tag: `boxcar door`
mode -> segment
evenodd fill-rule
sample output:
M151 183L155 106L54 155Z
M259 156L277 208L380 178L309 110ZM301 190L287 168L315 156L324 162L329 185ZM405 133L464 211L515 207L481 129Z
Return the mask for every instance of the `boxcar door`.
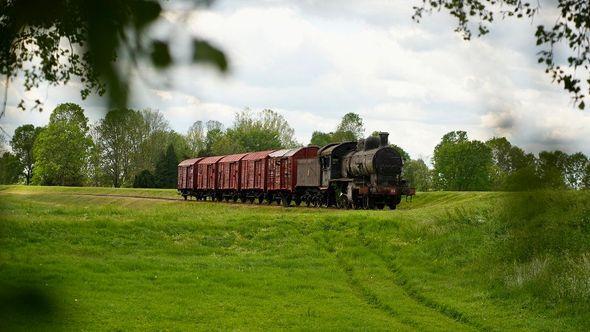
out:
M187 171L186 178L186 182L185 184L186 188L193 188L194 172L194 165L191 165L187 168L186 173Z
M284 167L285 181L283 185L283 189L290 190L291 188L291 182L293 177L291 164L292 164L293 157L289 157L291 158L285 158L284 161Z
M280 189L284 189L286 182L286 175L287 177L286 170L286 159L281 158L279 162L279 177L278 188Z
M183 177L184 179L183 172L183 168L182 166L178 166L178 175L177 188L180 189L184 188Z
M253 180L252 187L257 189L261 187L261 183L260 182L263 178L261 171L260 162L262 161L258 160L257 159L254 163L252 171L253 176L252 179Z
M238 188L238 181L237 174L238 176L238 171L237 166L238 168L238 162L233 162L229 164L229 172L230 180L229 187L232 189L237 190Z

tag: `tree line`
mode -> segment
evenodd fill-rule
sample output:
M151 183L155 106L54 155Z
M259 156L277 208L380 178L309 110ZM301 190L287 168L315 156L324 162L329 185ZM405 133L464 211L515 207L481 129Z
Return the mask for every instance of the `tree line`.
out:
M196 157L296 147L302 145L294 140L294 131L284 117L270 109L255 111L248 109L236 113L233 124L226 129L219 121L195 121L185 134L171 130L169 123L159 111L151 110L116 109L110 111L98 123L90 124L81 106L65 102L54 109L46 126L38 127L28 124L18 127L9 143L13 152L6 150L3 140L0 161L0 184L18 183L47 185L175 188L177 179L177 165L180 160ZM487 141L470 140L465 131L454 131L445 134L434 150L431 169L422 158L413 159L402 147L392 144L404 160L403 176L419 191L439 190L529 190L545 188L566 189L590 189L590 161L582 152L570 154L560 151L542 151L535 156L512 144L504 137L495 137ZM362 118L357 114L348 112L332 132L313 131L310 144L321 146L334 142L351 141L364 137L365 131Z
M280 114L268 109L257 112L247 109L237 113L233 125L226 130L219 121L196 121L184 135L173 130L160 111L150 110L116 109L108 112L103 119L91 125L81 106L71 103L65 103L56 107L51 113L49 123L42 128L28 124L18 127L9 143L12 149L11 153L3 145L0 160L0 183L8 184L21 182L25 184L79 186L145 187L175 188L177 180L177 166L180 160L200 156L218 155L252 151L293 147L298 145L293 136L294 131Z
M429 170L424 161L420 159L406 162L404 170L406 179L419 190L445 190L468 191L479 190L514 191L544 189L590 189L590 163L588 157L580 152L569 154L559 150L549 151L542 151L536 155L526 152L521 148L512 144L504 137L494 137L484 142L470 139L465 131L452 131L443 136L440 143L435 147L432 160L433 169Z

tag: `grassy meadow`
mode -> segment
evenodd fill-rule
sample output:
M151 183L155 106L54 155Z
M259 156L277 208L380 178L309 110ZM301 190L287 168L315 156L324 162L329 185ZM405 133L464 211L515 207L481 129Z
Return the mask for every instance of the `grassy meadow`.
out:
M174 190L155 190L5 186L0 188L0 330L182 330L349 329L406 331L539 330L590 330L590 192L537 192L531 193L449 192L419 193L412 202L403 202L396 211L351 211L173 200L178 198Z

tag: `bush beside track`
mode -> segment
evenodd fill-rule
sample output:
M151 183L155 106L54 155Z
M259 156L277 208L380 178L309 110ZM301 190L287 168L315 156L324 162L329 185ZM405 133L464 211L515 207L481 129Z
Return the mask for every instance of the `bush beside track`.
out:
M403 201L398 211L357 211L200 202L141 199L137 196L180 199L174 190L156 190L5 186L0 188L0 301L0 320L23 328L112 329L257 329L280 328L438 330L586 330L590 329L590 192L545 192L523 193L460 192L419 193L411 204ZM14 304L12 290L33 290L49 310L22 313Z

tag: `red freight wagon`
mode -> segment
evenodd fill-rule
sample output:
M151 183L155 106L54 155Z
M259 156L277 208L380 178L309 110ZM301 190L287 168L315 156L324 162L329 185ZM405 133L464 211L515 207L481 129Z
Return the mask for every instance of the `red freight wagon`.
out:
M236 192L241 189L240 186L240 171L241 161L248 153L243 153L241 154L235 154L226 156L222 158L218 162L218 189L228 191Z
M266 182L269 155L275 150L270 150L268 151L254 152L246 155L242 160L241 167L241 186L242 190L266 191L267 185L267 180Z
M277 191L294 193L297 181L297 160L299 159L312 158L317 156L318 147L314 146L310 146L286 150L281 150L274 152L269 155L269 163L267 179L267 185L268 191Z
M183 195L184 196L194 189L196 184L195 181L197 173L197 169L195 166L202 158L195 158L191 159L185 160L178 164L178 189L182 191Z
M282 186L281 185L281 180L284 180L284 177L280 175L284 173L283 164L281 161L282 157L290 150L286 149L282 149L269 154L268 166L267 173L267 184L266 186L268 191L280 190Z
M213 190L217 189L217 164L220 159L225 156L214 156L212 157L206 157L200 160L197 164L197 184L196 189L201 190Z

